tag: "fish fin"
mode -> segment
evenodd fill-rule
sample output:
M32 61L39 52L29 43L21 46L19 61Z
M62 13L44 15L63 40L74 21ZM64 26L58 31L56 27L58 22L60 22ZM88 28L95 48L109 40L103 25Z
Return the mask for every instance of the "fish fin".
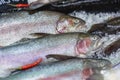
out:
M17 70L26 70L32 68L36 66L42 62L42 58L39 58L39 59L32 63L19 67Z
M49 35L50 34L38 33L32 33L30 34L24 38L23 38L20 40L10 45L14 45L23 43L31 40L34 39L42 37Z
M63 55L53 54L49 54L51 55L47 55L46 58L53 58L59 60L65 60L75 58L77 57L71 56Z
M29 34L31 37L39 38L42 37L49 35L50 34L42 33L33 33Z
M46 4L41 3L38 1L34 2L32 2L29 7L30 10L34 10L38 8L42 7Z
M10 45L13 45L20 44L31 40L33 39L27 38L22 38L21 40L17 41Z

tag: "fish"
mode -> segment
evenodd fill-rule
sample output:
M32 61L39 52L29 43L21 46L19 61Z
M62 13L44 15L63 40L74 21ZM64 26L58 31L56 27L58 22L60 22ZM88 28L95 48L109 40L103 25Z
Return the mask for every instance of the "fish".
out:
M91 28L91 29L88 30L87 33L95 35L94 34L96 35L103 36L109 35L118 34L119 36L120 32L120 27L114 26L109 26L108 24L104 23L100 23L96 24L93 24Z
M39 8L45 5L50 4L56 2L60 1L59 2L64 0L36 0L34 1L30 0L28 1L29 7L29 9L32 10Z
M116 52L119 48L120 50L120 37L119 39L107 46L104 51L105 55L109 56L110 55L114 52Z
M33 67L41 63L47 63L55 60L47 59L47 55L54 54L64 55L71 56L85 57L85 56L89 55L90 52L95 52L95 51L100 49L103 44L103 41L99 36L95 35L91 35L83 33L67 33L65 34L61 34L51 35L36 39L32 40L19 44L8 46L1 48L0 49L0 70L0 77L4 77L9 76L10 73L14 71L20 69L18 70L22 70Z
M63 1L52 3L48 5L46 5L35 10L38 11L47 10L60 12L68 14L69 13L76 11L86 11L88 13L98 13L102 12L106 13L109 12L107 13L118 12L120 10L120 6L118 5L120 5L120 1L118 0L117 1L113 0L112 1L106 0L107 1L99 0L63 0ZM113 5L115 6L110 6Z
M96 69L100 69L100 71L104 69L109 69L111 65L110 61L102 59L98 59L84 58L74 58L72 59L65 60L63 61L59 61L53 62L46 64L42 64L31 69L21 72L17 74L12 75L6 78L0 79L3 80L55 80L59 79L58 80L62 77L63 77L63 80L64 80L64 77L69 76L71 74L78 73L79 71L79 80L87 80L87 78L88 78L92 75L95 73L93 72L97 73L94 71L96 71L100 72Z
M101 50L90 55L88 56L91 58L105 59L109 60L110 62L111 60L112 65L115 66L120 63L120 43L119 45L120 38L119 37L117 38L115 39L117 40L111 41L112 42L106 45L105 44L102 50L101 48ZM109 42L107 41L106 41L107 43Z
M34 34L38 34L36 35L40 34L38 33L45 34L43 33L48 34L56 34L72 32L85 32L86 30L86 28L85 21L79 18L74 17L57 12L47 11L42 11L31 15L27 15L29 14L25 12L12 13L8 15L0 16L0 46L2 47L7 46L20 40L26 38L39 38ZM10 37L15 37L13 38Z
M108 25L116 26L120 26L120 16L116 17L115 17L107 20L106 23Z

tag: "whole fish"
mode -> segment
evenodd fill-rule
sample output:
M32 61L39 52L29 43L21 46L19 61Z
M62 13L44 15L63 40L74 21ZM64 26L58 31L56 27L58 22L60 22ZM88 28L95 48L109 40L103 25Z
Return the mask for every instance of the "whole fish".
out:
M42 62L46 62L47 60L46 56L52 54L60 55L77 56L84 57L89 54L86 54L95 51L101 47L103 43L103 42L100 37L99 37L95 35L90 35L82 33L71 33L67 34L63 34L51 35L47 36L37 39L25 42L24 43L11 46L7 46L7 47L0 48L0 70L0 77L8 76L11 72L17 69L24 69L25 65L29 66L27 67L33 67L30 65L28 64L36 65L40 63L42 58Z
M73 74L77 72L79 72L79 80L87 80L90 76L94 74L95 68L97 71L98 67L100 70L107 69L109 69L111 65L111 64L108 60L100 59L80 58L76 58L72 59L69 59L67 60L54 62L46 64L42 64L38 66L28 70L21 72L17 74L12 75L6 78L0 79L3 80L57 80L56 78L58 78L58 80L61 78L62 77L66 76L70 74ZM68 73L69 73L69 74L65 74Z
M32 38L37 37L29 34L36 33L40 33L57 34L61 33L76 32L84 32L86 31L86 27L85 22L84 20L67 15L61 13L48 11L42 11L37 13L36 13L32 15L27 15L29 14L25 12L17 13L13 13L5 16L1 16L0 19L1 19L0 22L0 46L7 46L11 44L24 38ZM15 38L10 38L13 37Z

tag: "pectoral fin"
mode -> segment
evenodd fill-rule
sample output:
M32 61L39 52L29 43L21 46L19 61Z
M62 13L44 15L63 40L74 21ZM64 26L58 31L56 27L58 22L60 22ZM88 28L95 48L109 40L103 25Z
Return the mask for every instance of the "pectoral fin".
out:
M14 45L24 43L28 41L33 40L29 38L24 38L10 45Z
M44 37L50 34L38 33L32 33L27 36L24 36L26 37L21 39L21 40L14 42L16 43L10 44L13 45L24 43L31 40L39 38Z
M65 60L75 58L76 58L78 57L64 55L60 55L54 54L49 54L51 55L47 55L46 58L53 58L59 60Z
M50 34L42 33L31 33L30 36L37 38L43 37L48 35Z
M33 10L41 7L45 5L46 4L41 3L38 1L34 2L32 2L29 7L30 10Z

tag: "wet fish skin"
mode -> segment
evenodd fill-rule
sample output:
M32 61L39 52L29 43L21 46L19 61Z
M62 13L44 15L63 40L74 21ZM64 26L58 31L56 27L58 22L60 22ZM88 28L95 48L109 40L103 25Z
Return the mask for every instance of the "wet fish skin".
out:
M89 32L88 33L97 35L102 36L110 35L115 34L119 34L120 32L120 27L114 26L110 26L106 23L100 23L92 25L91 29L87 31Z
M116 17L115 17L107 20L106 23L107 25L118 26L120 25L120 16Z
M50 60L46 59L46 56L50 54L56 54L72 56L78 56L83 57L83 55L85 56L90 55L89 52L93 51L99 48L102 44L101 38L95 35L90 35L82 33L70 33L68 34L61 34L45 36L45 37L33 40L20 44L4 47L0 49L0 65L1 63L0 70L0 77L4 77L8 76L11 72L27 64L30 64L41 58L42 58L43 62L46 62Z
M58 76L65 73L70 73L75 71L79 71L80 73L80 75L79 80L83 80L84 77L84 79L87 77L82 76L85 74L82 74L82 71L85 69L97 68L101 68L102 69L103 67L107 67L104 69L108 69L111 67L108 67L112 64L107 60L102 59L98 59L82 58L79 58L75 59L70 59L63 61L59 61L46 64L42 64L38 66L33 68L19 73L14 75L12 75L6 78L0 79L3 80L17 80L15 79L20 80L49 80L49 76L50 77L53 77ZM92 74L91 73L89 74L88 75L88 76ZM49 70L49 74L48 72ZM48 79L46 79L47 77Z
M33 1L29 0L28 2L30 6L29 7L30 10L33 10L39 8L48 4L55 3L53 2L63 1L61 0L39 0Z
M86 27L85 22L84 20L67 15L61 13L49 11L42 11L37 13L36 13L32 15L28 15L28 13L24 12L16 13L12 13L8 15L0 16L0 46L7 46L24 38L36 38L36 36L32 35L29 34L36 33L41 33L52 34L56 34L72 32L84 32L86 31ZM11 38L11 36L13 37L15 38Z
M117 40L106 47L104 51L105 55L108 56L112 54L112 53L117 51L120 47L120 39Z

